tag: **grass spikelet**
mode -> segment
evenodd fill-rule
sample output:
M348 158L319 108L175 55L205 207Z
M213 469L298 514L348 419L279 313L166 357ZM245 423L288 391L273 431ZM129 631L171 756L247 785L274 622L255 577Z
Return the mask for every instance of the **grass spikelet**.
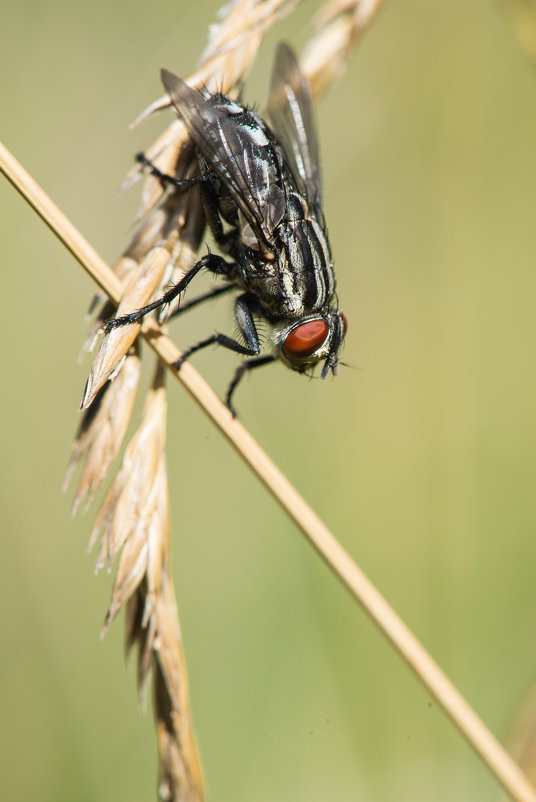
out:
M165 455L166 403L163 369L159 362L140 428L127 448L122 467L111 488L98 517L93 538L100 529L102 540L96 569L109 565L122 549L110 603L102 630L102 636L123 606L127 606L126 652L138 645L138 691L140 702L144 704L148 679L153 669L160 769L159 792L162 799L190 802L201 802L203 796L201 771L190 720L186 675L178 616L169 568L169 501Z
M129 599L119 587L130 581L129 574L141 565L140 561L143 556L145 572L148 550L148 534L154 523L153 518L162 509L159 495L166 486L165 457L166 397L160 368L158 368L152 388L148 396L142 423L127 448L123 460L123 464L108 493L97 518L91 538L91 545L101 534L101 544L95 570L100 570L105 564L109 567L121 548L123 552L110 607L116 611Z
M202 802L204 797L203 790L202 774L191 724L186 671L176 604L171 583L167 583L161 597L157 600L156 615L159 636L154 681L155 711L159 760L159 794L161 799L176 802Z
M84 467L75 494L72 509L73 516L85 496L88 507L97 490L105 480L113 461L120 450L131 415L138 388L140 372L139 346L134 345L127 356L122 371L115 382L104 384L92 407L86 411L73 445L63 487L64 492L78 463L84 459Z
M361 35L369 26L384 0L329 0L318 13L313 22L313 33L302 52L300 63L311 84L313 96L318 98L337 79L343 71L351 51Z
M117 371L126 354L136 338L141 327L139 323L113 330L104 338L88 378L81 406L82 409L89 409L100 389ZM169 259L169 252L164 248L153 248L146 259L137 271L133 271L128 280L125 289L125 293L118 309L119 314L125 313L144 305L153 294L160 282Z
M195 263L205 228L205 222L200 194L194 192L188 199L188 212L181 230L180 235L172 247L170 260L168 264L168 268L161 283L160 292L164 292L167 286L178 282L182 276L188 272ZM159 323L163 325L180 305L181 298L177 297L174 301L159 310L157 318Z

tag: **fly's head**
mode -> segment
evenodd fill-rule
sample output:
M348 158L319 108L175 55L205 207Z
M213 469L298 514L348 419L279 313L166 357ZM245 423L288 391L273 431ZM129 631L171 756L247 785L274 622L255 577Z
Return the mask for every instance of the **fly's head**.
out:
M321 372L321 379L325 379L330 371L333 375L337 375L339 361L338 357L347 329L347 320L344 314L335 309L322 314L310 315L279 328L274 333L276 345L281 359L288 367L302 373L313 367L320 361L324 361Z

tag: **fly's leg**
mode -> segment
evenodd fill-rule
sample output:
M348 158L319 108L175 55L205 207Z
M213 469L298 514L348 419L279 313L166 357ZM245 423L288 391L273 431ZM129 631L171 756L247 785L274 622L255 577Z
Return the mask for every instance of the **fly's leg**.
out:
M275 356L271 355L264 356L244 361L237 369L227 391L226 398L226 405L230 411L233 417L237 416L236 411L232 404L232 398L238 384L246 372L272 362L275 361Z
M226 250L229 243L233 241L235 234L235 229L226 233L223 228L218 206L217 193L213 185L214 177L211 173L194 176L184 179L178 179L161 171L142 153L137 153L136 160L149 168L151 174L160 179L162 183L171 185L180 191L186 191L195 186L199 187L207 222L215 240L222 249Z
M256 356L260 351L261 346L253 316L253 312L256 307L255 301L245 293L235 301L235 314L239 329L244 339L245 345L222 333L217 333L201 341L184 352L174 365L178 370L186 360L194 353L212 344L217 344L237 353L250 356Z
M184 179L178 179L173 176L164 173L149 160L145 156L142 152L136 155L136 160L145 166L149 168L151 174L159 179L162 183L174 186L177 190L186 191L190 189L194 186L198 186L207 181L207 176L202 174Z
M150 312L174 300L178 295L184 291L195 276L201 269L206 268L216 274L225 275L230 273L234 269L235 265L231 263L227 263L223 258L214 254L210 253L200 259L182 279L178 283L174 285L160 298L150 304L131 313L120 317L107 320L104 325L105 333L109 333L112 329L139 321Z
M180 304L182 305L172 313L169 319L172 319L186 311L200 304L205 301L226 293L232 290L236 290L236 286L232 283L216 288L188 301Z
M213 344L221 345L226 348L240 354L247 355L257 354L260 349L252 348L242 344L230 337L221 333L215 333L215 334L199 342L185 351L179 359L172 365L178 370L191 355L204 348Z

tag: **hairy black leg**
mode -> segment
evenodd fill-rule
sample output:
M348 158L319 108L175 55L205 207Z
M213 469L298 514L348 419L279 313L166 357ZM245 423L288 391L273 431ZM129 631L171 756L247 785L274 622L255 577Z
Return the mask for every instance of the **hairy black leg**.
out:
M199 187L206 219L214 239L226 253L230 243L234 242L236 235L236 228L225 233L219 211L217 192L213 183L218 180L212 173L202 174L184 179L178 179L162 172L142 153L138 153L135 159L150 169L151 174L158 178L164 183L170 184L180 191L185 191L195 186Z
M251 305L254 301L246 293L237 299L235 303L235 312L236 318L240 331L244 338L245 345L221 333L217 333L196 344L184 352L181 357L174 365L177 369L194 353L212 344L218 344L235 352L246 355L253 356L257 355L260 350L260 342L253 318L253 314Z
M245 346L228 336L221 333L216 333L186 350L179 359L172 365L178 370L191 355L204 348L210 345L215 344L221 345L226 348L235 352L246 355L258 354L258 350L252 350L247 346Z
M259 353L260 349L260 342L253 315L258 309L258 302L254 297L245 293L236 299L234 308L236 320L240 331L249 349L249 355L255 355Z
M149 168L152 175L160 179L164 183L174 186L176 189L185 191L190 189L194 186L198 186L207 181L207 175L200 175L194 176L184 179L178 179L161 171L142 153L138 153L136 156L136 160Z
M188 301L180 304L182 305L172 313L169 319L172 319L195 306L205 301L226 293L232 290L236 290L236 285L232 284L228 284L217 288L216 288Z
M238 367L230 384L226 396L226 404L233 417L237 416L236 411L232 404L232 397L238 384L246 372L269 363L275 361L276 357L272 355L267 355L260 357L245 361Z
M206 268L217 274L224 275L232 271L234 264L227 263L223 258L214 254L210 253L200 259L182 279L168 290L163 296L150 304L131 313L120 317L107 320L104 325L104 329L106 333L110 332L112 329L138 321L150 312L174 300L180 293L184 291L194 277L201 269Z
M235 259L238 255L233 252L232 246L236 239L237 230L235 226L226 232L223 227L218 200L218 193L217 188L219 181L213 173L208 173L206 181L199 186L205 217L208 225L215 240L219 246L225 253L230 253Z

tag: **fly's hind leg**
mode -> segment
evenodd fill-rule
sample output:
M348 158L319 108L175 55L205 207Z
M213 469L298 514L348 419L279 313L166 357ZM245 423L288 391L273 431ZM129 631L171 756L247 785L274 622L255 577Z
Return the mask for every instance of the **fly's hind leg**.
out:
M180 191L186 191L195 186L199 187L206 219L215 240L225 252L235 236L235 229L225 233L219 212L217 195L214 185L214 177L213 173L201 174L183 179L179 179L164 173L142 153L138 153L135 159L150 169L151 174L159 179L164 184L168 184Z
M183 179L179 179L163 172L141 152L136 155L136 160L145 166L149 168L151 174L156 177L164 184L168 184L181 191L186 191L195 186L199 186L207 181L207 176L202 174Z

